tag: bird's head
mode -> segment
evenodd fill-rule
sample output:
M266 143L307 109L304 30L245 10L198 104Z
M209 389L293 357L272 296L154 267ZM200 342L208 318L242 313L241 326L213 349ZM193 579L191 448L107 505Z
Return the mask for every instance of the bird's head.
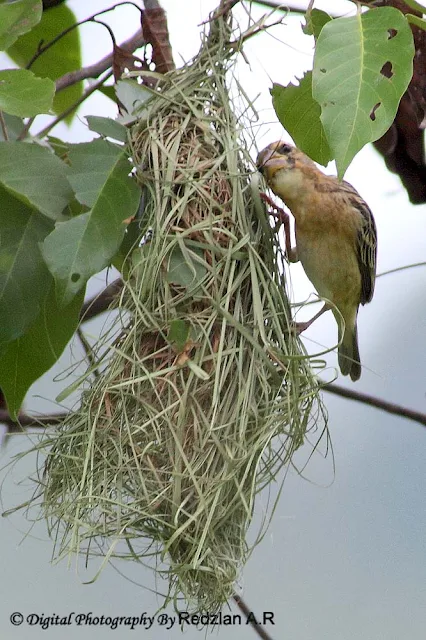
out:
M285 201L298 198L303 191L303 187L306 176L306 168L317 169L312 160L297 148L290 144L282 141L277 141L269 145L258 154L257 161L257 167L264 177L269 187L279 196Z

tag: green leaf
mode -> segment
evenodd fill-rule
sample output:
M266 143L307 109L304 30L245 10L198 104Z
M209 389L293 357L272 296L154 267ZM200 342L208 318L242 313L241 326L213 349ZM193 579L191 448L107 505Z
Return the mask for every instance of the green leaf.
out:
M69 151L68 156L71 164L68 175L68 179L74 190L77 198L81 203L91 207L95 204L103 187L108 179L110 173L114 168L118 160L123 157L123 148L107 141L100 139L96 139L91 142L71 145L69 145ZM127 165L130 173L131 166Z
M134 251L138 246L142 234L141 225L141 220L137 217L127 224L124 237L120 246L112 261L112 263L116 269L120 271L125 278L127 278L129 274L129 269L132 265L132 255Z
M56 220L61 218L61 213L74 196L66 177L67 166L47 149L38 145L19 142L0 142L0 181L5 188L26 204L34 207L47 216Z
M330 15L324 11L314 8L311 11L306 13L306 23L303 28L303 32L307 35L313 35L316 41L325 24L332 19Z
M10 115L7 113L3 113L3 117L5 124L7 132L7 139L11 141L15 140L19 137L22 132L24 128L24 123L22 119L15 116ZM0 141L5 141L3 133L2 127L0 127Z
M174 247L169 257L167 272L167 281L172 284L178 285L187 288L191 288L192 295L199 286L207 271L204 260L204 251L193 247L190 251L182 242L182 247Z
M17 39L21 35L31 30L40 20L42 16L42 0L17 0L14 2L0 4L0 50L7 50Z
M414 51L412 32L406 19L400 11L391 7L382 7L348 18L338 18L327 23L323 28L318 39L314 60L313 81L313 97L321 105L321 118L331 150L336 159L339 177L342 177L353 158L364 145L381 137L391 125L395 117L400 100L411 80Z
M326 138L324 129L320 119L321 111L319 104L312 97L312 72L307 72L297 86L290 84L285 87L275 83L271 91L273 105L279 120L299 148L315 161L325 166L333 158Z
M90 211L63 223L59 223L43 244L42 251L47 264L56 281L56 289L59 303L66 306L73 297L84 285L88 278L108 265L119 248L126 229L125 220L136 214L139 204L140 190L135 181L129 176L130 166L126 153L112 145L101 139L92 142L74 146L70 151L73 173L71 179L76 188L79 201L93 207ZM110 146L116 153L111 153Z
M128 133L126 127L115 120L106 117L94 116L85 116L89 126L89 129L99 134L104 137L109 137L124 143L126 143Z
M46 139L50 147L56 156L62 160L67 161L69 149L69 143L61 139L54 136L47 136Z
M423 30L426 30L426 20L415 15L411 14L405 14L406 17L409 23L414 25L414 26L418 27Z
M23 117L31 117L43 113L49 113L52 107L53 98L55 93L55 86L54 82L47 78L38 78L32 72L25 69L12 69L10 70L0 71L0 109L12 115Z
M180 319L176 319L171 322L168 334L168 340L170 344L173 344L177 352L182 352L189 339L191 327L188 323Z
M28 207L0 186L0 342L1 346L21 336L38 315L41 305L52 279L40 253L39 244L49 233L52 229L52 223L46 218Z
M99 87L98 91L100 92L115 103L115 105L117 101L115 89L115 85L103 85Z
M64 308L59 308L56 299L54 284L52 279L50 289L41 307L39 315L23 336L8 344L5 350L0 357L0 386L5 396L9 412L12 419L16 419L21 405L28 390L35 381L55 364L73 335L78 325L80 311L84 298L84 289Z
M20 67L25 67L39 49L40 43L47 44L57 36L77 22L75 15L66 4L61 4L44 12L40 23L28 33L20 37L18 41L8 50L8 54ZM68 72L82 67L79 29L75 28L39 56L31 66L31 70L39 77L55 80ZM53 109L56 114L61 113L71 106L82 96L84 83L80 82L57 93L53 102ZM65 120L72 121L73 113Z
M115 88L116 95L119 102L127 113L123 114L120 119L123 123L131 122L137 117L143 119L144 117L144 105L153 95L152 91L137 83L136 80L128 79L117 81Z

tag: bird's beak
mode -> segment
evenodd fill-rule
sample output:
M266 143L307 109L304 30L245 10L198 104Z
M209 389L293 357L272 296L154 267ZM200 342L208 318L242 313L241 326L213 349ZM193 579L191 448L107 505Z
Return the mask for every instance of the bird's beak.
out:
M261 151L258 155L256 163L258 169L260 173L262 173L267 181L272 178L276 171L283 168L283 159L280 155L276 153L275 149L267 147Z

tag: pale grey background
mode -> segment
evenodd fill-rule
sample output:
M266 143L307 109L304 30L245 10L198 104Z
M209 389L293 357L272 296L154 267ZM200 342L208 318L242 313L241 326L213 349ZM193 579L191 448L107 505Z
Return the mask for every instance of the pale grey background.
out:
M314 456L306 470L307 480L290 471L269 531L243 571L240 585L243 596L256 613L274 611L276 626L267 628L273 638L300 640L424 640L426 633L426 551L425 466L426 430L418 424L325 394L336 468L333 482L332 460ZM52 546L43 523L31 527L21 514L3 519L0 531L2 583L0 611L0 636L15 639L58 637L83 640L113 634L119 638L133 637L131 630L88 627L54 627L49 631L25 625L14 627L8 622L11 612L66 615L73 611L98 615L138 615L145 610L152 616L160 602L151 592L121 577L112 567L107 567L95 584L84 585L96 572L95 564L88 569L51 564ZM426 308L426 269L422 267L378 278L374 300L359 313L359 339L364 368L361 381L353 387L425 412ZM426 259L426 206L411 207L396 177L389 175L380 159L370 147L359 154L346 176L360 191L374 211L379 233L379 272ZM252 67L240 63L238 74L252 97L262 93L257 103L260 112L259 147L283 135L271 109L268 76L284 84L310 65L309 48L304 44L294 18L285 19L286 26L275 28L276 41L268 35L254 40L246 47ZM216 1L186 0L184 9L181 1L165 0L175 57L179 51L187 59L196 51L199 40L197 25L215 5ZM53 377L71 361L69 351L58 366L32 388L26 403L28 410L48 411L64 383L52 383ZM3 509L29 498L28 488L17 483L34 473L35 460L29 457L6 476L2 488ZM333 319L325 315L303 337L307 348L313 352L335 345L336 329ZM109 40L100 27L86 26L85 63L96 61L109 50ZM135 10L116 11L110 19L121 41L135 29ZM299 265L291 265L293 300L303 300L313 292ZM156 584L153 575L140 566L118 565L132 580L153 590ZM13 455L28 448L27 436L14 438L2 452L1 463L6 465ZM218 638L255 638L253 631L244 627L222 627L213 632ZM79 113L114 115L112 104L95 97ZM169 632L155 625L147 632L138 628L132 633L155 639L182 637L177 627ZM102 0L93 0L86 8L76 0L70 3L80 18L106 5ZM61 130L65 138L76 140L91 138L83 120L70 131ZM266 503L266 496L258 501L256 512L257 524ZM206 631L186 630L187 639L202 637ZM337 366L335 352L327 357L331 367ZM104 282L100 275L90 288L98 289ZM100 324L92 323L89 330L95 335ZM350 5L334 1L333 8ZM301 312L308 318L313 308ZM352 387L350 380L338 381ZM326 1L314 6L327 7ZM71 357L78 360L78 350Z

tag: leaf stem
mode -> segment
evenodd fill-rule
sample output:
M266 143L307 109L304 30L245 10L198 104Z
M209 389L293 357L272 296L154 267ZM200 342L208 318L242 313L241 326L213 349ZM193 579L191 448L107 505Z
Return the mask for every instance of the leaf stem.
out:
M125 0L114 5L108 8L98 12L81 21L77 22L61 32L54 38L43 46L41 42L37 51L30 60L26 66L26 69L30 69L34 62L45 52L53 46L60 40L73 30L81 25L92 22L96 24L101 24L105 27L104 23L96 22L96 17L112 11L121 6L130 4L136 8L141 12L141 8L135 3L128 0Z
M405 14L408 21L410 23L417 27L423 29L421 30L426 30L426 20L412 14Z
M421 14L425 14L426 12L426 7L425 7L414 0L404 0L404 2L407 6L413 10L418 12Z

